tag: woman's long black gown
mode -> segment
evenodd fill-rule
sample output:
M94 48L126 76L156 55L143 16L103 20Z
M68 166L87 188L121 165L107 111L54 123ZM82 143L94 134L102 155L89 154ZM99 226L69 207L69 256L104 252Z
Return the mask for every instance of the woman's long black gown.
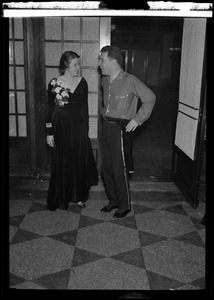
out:
M47 122L52 123L52 132L54 136L55 146L52 151L51 175L47 200L47 209L52 210L60 209L67 210L69 202L84 202L88 199L90 186L98 184L98 177L96 165L94 158L90 139L88 136L88 130L89 126L88 119L88 86L86 80L82 77L74 92L69 92L68 104L61 106L55 104L55 94L51 92L52 88L51 84L49 82L48 91L48 105Z

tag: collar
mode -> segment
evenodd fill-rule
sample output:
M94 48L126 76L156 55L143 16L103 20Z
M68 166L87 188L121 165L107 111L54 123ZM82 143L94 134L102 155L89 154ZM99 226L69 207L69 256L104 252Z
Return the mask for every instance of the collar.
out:
M118 74L115 79L111 80L109 76L108 75L108 79L109 83L113 83L111 82L122 79L124 76L124 72L122 68L121 68L120 72Z

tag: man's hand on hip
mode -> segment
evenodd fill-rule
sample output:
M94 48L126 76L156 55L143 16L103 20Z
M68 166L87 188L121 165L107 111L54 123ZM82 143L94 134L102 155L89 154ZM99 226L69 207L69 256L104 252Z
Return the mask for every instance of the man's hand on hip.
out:
M126 131L128 132L133 131L137 128L138 124L133 118L127 125L126 127Z

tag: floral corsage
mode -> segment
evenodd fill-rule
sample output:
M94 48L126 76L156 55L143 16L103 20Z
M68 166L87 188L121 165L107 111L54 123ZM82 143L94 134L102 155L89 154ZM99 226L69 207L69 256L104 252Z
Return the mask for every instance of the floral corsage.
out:
M55 77L51 82L50 84L53 86L51 91L56 94L55 99L55 103L60 106L64 106L65 103L68 103L69 94L67 93L71 90L70 89L65 87L62 81L57 81L57 80Z

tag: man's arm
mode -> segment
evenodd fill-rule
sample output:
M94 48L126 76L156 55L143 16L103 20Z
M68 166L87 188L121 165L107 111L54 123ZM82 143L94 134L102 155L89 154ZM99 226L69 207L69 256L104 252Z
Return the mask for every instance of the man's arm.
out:
M136 114L136 115L134 118L134 119L137 123L139 125L143 124L149 117L150 116L154 106L156 99L156 97L154 93L140 80L136 77L132 75L131 82L131 88L134 94L141 100L142 104L142 105Z

